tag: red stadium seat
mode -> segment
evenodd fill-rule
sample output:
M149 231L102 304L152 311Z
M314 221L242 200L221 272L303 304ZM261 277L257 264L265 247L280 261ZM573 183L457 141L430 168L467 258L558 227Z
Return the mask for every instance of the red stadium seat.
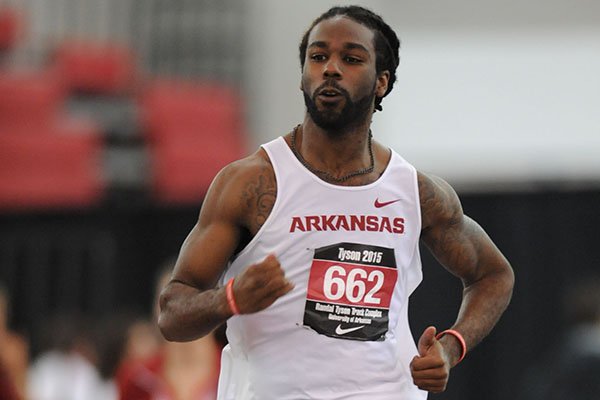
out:
M162 201L180 203L200 202L207 190L215 174L225 165L244 154L244 138L241 100L235 90L222 85L165 81L158 81L150 84L141 96L142 123L148 139L151 154L153 191L157 198Z
M135 56L132 50L125 46L109 43L68 42L61 45L53 56L56 69L63 78L69 91L97 94L119 95L128 93L132 90L138 77L137 73Z
M94 125L87 123L67 121L60 121L46 127L44 134L26 134L26 128L19 127L17 132L6 132L0 136L0 209L7 210L58 207L80 207L92 205L100 199L104 186L100 161L102 146L100 133Z
M47 71L40 72L0 73L0 120L0 136L8 126L26 125L32 128L46 125L52 122L62 110L66 97L65 89L62 82L57 75Z
M20 22L19 17L16 11L10 8L0 6L0 51L6 51L12 49L15 45L17 41L19 32L19 26Z
M158 81L150 84L143 94L141 101L143 122L146 127L150 139L154 141L167 140L171 139L173 134L178 134L178 139L195 138L214 132L220 135L229 134L238 135L242 124L242 112L241 100L237 92L229 87L212 83L195 83L168 81ZM182 127L183 129L165 135L164 128Z
M230 143L222 142L217 139L208 141L200 139L181 142L164 142L159 145L153 146L151 151L152 165L153 191L157 198L163 201L173 203L199 203L205 194L212 180L222 167L241 156L241 146L237 143Z

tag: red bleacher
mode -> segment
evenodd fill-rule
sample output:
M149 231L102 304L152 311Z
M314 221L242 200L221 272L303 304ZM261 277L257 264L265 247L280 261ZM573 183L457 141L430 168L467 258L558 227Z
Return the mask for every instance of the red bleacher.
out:
M151 157L153 192L158 199L169 202L200 202L211 181L218 171L228 163L240 157L244 152L242 108L240 98L236 91L228 87L211 83L191 83L162 80L158 80L149 84L141 95L140 104L144 129L147 136Z
M227 85L163 79L151 79L142 83L134 50L114 42L64 41L52 52L44 71L12 72L0 67L0 210L57 207L84 207L98 203L103 197L107 183L103 179L102 153L106 150L103 135L107 134L94 121L76 122L69 115L66 104L93 104L93 98L108 102L112 98L135 103L140 113L140 121L134 121L143 146L150 151L149 190L159 202L199 204L217 172L228 163L242 156L245 150L242 103L238 92ZM12 51L17 39L20 21L16 13L0 7L0 51Z
M0 135L0 207L7 209L23 209L57 207L78 207L91 205L98 201L102 193L103 187L101 172L101 136L94 125L79 122L57 121L44 130L32 132L27 127L15 128L8 132L3 130Z
M56 51L53 58L54 66L63 79L68 90L72 92L81 92L95 94L127 94L134 88L138 74L136 67L135 56L131 48L113 43L101 43L81 41L77 42L73 41L61 44Z
M0 74L0 126L0 207L4 209L23 209L57 207L87 206L97 201L101 196L103 187L100 160L102 146L101 133L92 122L74 121L65 116L63 108L65 93L60 81L55 75L45 72L41 73L15 74L6 73Z
M19 32L19 25L20 21L18 13L11 8L0 5L0 51L6 51L12 49L15 45L17 41Z
M50 123L56 116L61 114L67 94L63 82L57 74L48 71L34 72L0 72L0 118L0 129L10 126L20 126L24 125L41 127Z

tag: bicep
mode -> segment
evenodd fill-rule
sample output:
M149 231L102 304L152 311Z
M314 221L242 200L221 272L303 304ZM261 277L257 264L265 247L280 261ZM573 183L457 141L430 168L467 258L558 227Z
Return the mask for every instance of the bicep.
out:
M237 245L239 237L239 229L232 224L225 222L213 222L205 226L196 224L183 243L177 261L173 275L173 280L179 281L201 289L208 289L215 285Z
M230 171L226 169L216 177L207 194L200 212L199 219L186 238L182 245L174 270L172 280L181 282L203 290L213 288L239 243L241 229L240 214L244 212L239 203L239 184Z
M487 274L493 271L503 263L504 258L484 230L473 220L464 214L459 198L453 189L445 182L439 178L420 175L419 179L421 203L423 219L423 229L421 237L423 241L435 257L445 268L468 284L477 281Z
M467 283L478 281L495 266L502 256L485 231L473 220L465 215L461 215L460 219L447 224L442 223L438 226L433 226L422 234L423 241L435 257L447 270Z

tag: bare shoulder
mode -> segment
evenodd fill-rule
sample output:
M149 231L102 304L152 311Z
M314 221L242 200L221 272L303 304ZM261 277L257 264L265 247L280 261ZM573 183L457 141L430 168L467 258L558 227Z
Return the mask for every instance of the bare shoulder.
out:
M417 174L418 180L419 192L422 220L422 228L424 231L434 226L442 224L444 225L457 223L461 221L463 217L463 211L458 196L453 188L444 180L436 176L418 172Z
M275 175L272 165L264 150L260 149L253 154L229 164L218 173L210 187L204 202L200 217L200 222L205 221L215 216L224 217L247 229L253 234L260 228L270 213L275 200L277 191Z

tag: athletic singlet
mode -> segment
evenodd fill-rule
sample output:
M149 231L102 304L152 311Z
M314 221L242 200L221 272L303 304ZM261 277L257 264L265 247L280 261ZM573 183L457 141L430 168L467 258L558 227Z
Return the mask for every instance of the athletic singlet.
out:
M356 187L336 186L323 181L306 169L293 154L283 138L279 137L263 146L273 166L277 184L277 197L270 215L255 236L230 265L223 277L224 281L236 276L245 268L272 253L277 256L287 278L295 285L294 289L261 312L229 318L227 333L229 344L223 352L219 394L219 400L270 400L333 399L414 400L427 398L426 393L417 389L412 382L409 365L417 350L408 325L408 297L423 279L418 245L421 227L420 208L416 170L393 151L389 164L379 179L371 184Z

